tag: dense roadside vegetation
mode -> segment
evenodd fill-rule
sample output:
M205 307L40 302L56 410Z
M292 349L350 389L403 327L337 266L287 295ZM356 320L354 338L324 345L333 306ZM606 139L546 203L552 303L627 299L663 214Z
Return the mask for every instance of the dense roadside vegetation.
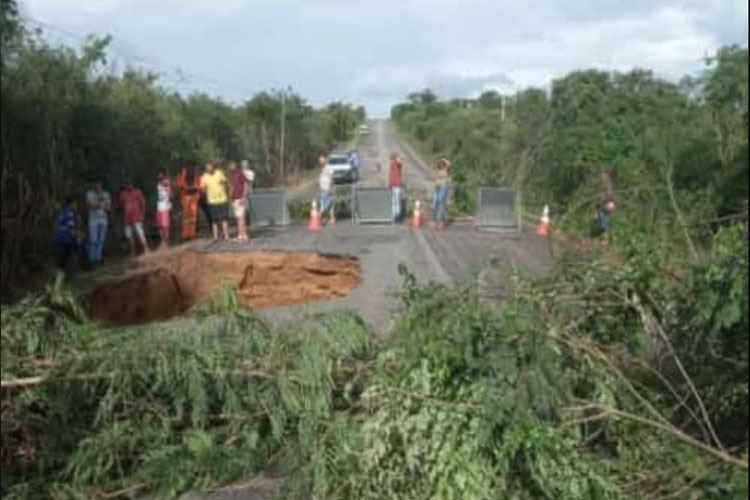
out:
M159 85L158 75L132 68L121 74L107 70L108 38L93 39L78 50L48 44L41 33L26 27L17 16L15 2L2 0L2 58L0 62L0 160L2 164L2 291L49 261L49 243L55 212L66 195L82 196L89 183L100 178L112 193L129 177L149 195L158 168L166 168L174 174L182 164L248 158L254 162L259 186L271 186L314 166L318 154L351 137L364 117L364 109L337 102L316 110L295 92L285 91L284 159L280 159L281 141L282 91L261 92L237 106L202 93L185 97Z
M208 489L273 467L283 480L282 498L333 500L739 500L748 498L748 233L744 220L709 221L747 211L747 50L724 49L703 77L676 86L639 71L624 76L582 71L555 82L551 95L533 89L507 100L503 123L500 96L488 93L477 101L441 102L425 91L393 111L398 127L428 152L454 158L458 205L469 210L478 184L521 186L534 204L550 202L566 228L583 231L593 209L599 168L612 167L619 190L615 242L620 255L573 254L545 279L531 283L516 275L494 284L489 272L477 287L420 286L405 268L401 303L386 341L378 340L356 315L332 314L278 330L239 306L231 289L199 305L185 319L118 331L89 321L80 300L61 279L42 292L2 307L0 357L2 388L0 463L2 498L10 500L172 498L187 490ZM134 71L117 77L103 72L107 40L94 41L80 53L50 46L18 24L8 0L2 2L2 282L45 256L51 214L59 198L101 173L114 184L127 175L148 184L156 168L209 157L251 156L268 184L286 176L279 168L279 94L260 94L238 108L206 96L182 97L159 87L154 77ZM308 169L314 153L345 137L362 113L343 104L316 110L289 95L287 169Z
M694 256L716 227L713 220L748 212L748 49L728 46L709 60L705 73L675 84L658 79L650 71L640 70L617 74L591 70L574 72L553 82L550 92L530 88L508 98L491 91L474 100L441 101L429 90L409 95L409 101L393 108L392 117L397 127L429 156L444 155L454 160L457 208L466 211L475 210L477 186L511 186L521 189L535 216L542 203L551 204L554 223L578 234L589 234L592 225L601 168L612 170L619 209L615 216L615 241L626 245L636 240L668 261L678 255Z
M4 306L2 314L2 475L3 498L32 500L46 498L125 498L135 493L169 499L186 490L211 488L273 466L283 479L283 498L402 500L486 500L503 497L524 500L739 500L747 498L748 352L748 250L746 229L739 226L718 233L709 264L695 266L681 281L665 274L654 258L633 259L615 269L594 257L576 256L543 282L530 283L518 278L503 303L489 303L472 288L419 287L405 269L402 307L386 344L377 340L356 316L330 314L288 330L277 330L239 308L230 290L198 307L190 320L114 333L88 321L71 295L58 285L13 306Z

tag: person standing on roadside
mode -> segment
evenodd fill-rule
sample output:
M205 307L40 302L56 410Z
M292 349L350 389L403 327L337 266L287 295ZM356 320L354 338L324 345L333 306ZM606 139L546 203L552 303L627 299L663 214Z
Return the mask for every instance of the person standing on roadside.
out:
M610 174L606 169L602 169L600 176L600 188L598 196L598 231L604 242L607 243L610 237L611 215L615 209L614 192L612 179Z
M77 204L74 198L70 197L65 200L57 217L54 242L57 252L56 264L59 269L65 270L71 255L77 255L80 261L80 265L83 270L89 270L89 264L86 250L82 244L83 240L83 236L81 233L77 208Z
M251 203L250 199L253 185L255 181L256 176L254 171L252 170L252 166L249 160L242 160L241 164L241 168L246 180L246 209L248 213L247 224L249 228L252 222ZM248 237L250 236L248 230Z
M249 160L242 160L241 165L241 170L246 180L247 190L247 197L249 198L252 186L255 180L255 174L252 168L251 164Z
M157 197L156 220L156 225L160 238L160 249L166 249L169 245L171 211L172 205L171 206L172 189L168 174L164 168L158 171L157 184Z
M143 249L144 256L149 253L148 245L146 240L143 226L143 222L145 217L145 199L141 190L135 187L129 179L125 184L125 188L120 195L119 200L123 217L124 232L133 255L137 255L137 248L134 239L136 237Z
M176 183L180 193L181 215L181 231L183 240L190 240L196 237L200 192L199 188L200 182L200 173L198 167L188 166L183 166L178 175Z
M97 181L94 184L92 189L87 192L86 198L89 215L88 223L89 231L88 254L89 263L93 265L103 263L103 250L108 228L108 214L111 209L111 199L109 193L103 189L101 182Z
M447 203L450 191L450 177L451 163L447 159L443 158L438 161L437 166L436 182L433 203L433 227L437 229L444 229L448 223L447 208Z
M239 168L236 162L233 161L229 163L229 183L233 214L237 222L237 240L242 241L248 241L246 221L247 191L247 182L243 170Z
M392 217L395 222L401 217L401 203L403 166L400 159L397 154L393 153L391 157L389 176L389 182L392 192Z
M212 232L214 241L217 242L219 237L219 224L221 224L223 236L224 240L229 240L228 220L229 216L227 189L227 178L223 171L216 169L215 165L212 161L206 162L206 169L201 178L200 185L201 189L205 194L211 221Z
M348 152L349 161L353 169L352 182L359 182L361 175L361 159L359 154L356 150L352 150Z
M329 164L328 159L326 155L320 155L318 162L320 170L319 181L320 196L319 197L319 208L321 216L327 212L329 213L329 224L334 226L336 221L335 216L334 180L334 171L333 166Z
M196 175L198 178L198 185L199 201L198 203L200 210L203 214L206 221L208 227L210 232L213 225L213 221L211 217L211 213L205 190L202 189L200 185L202 178L206 171L205 167L196 166L195 169ZM200 224L198 222L197 226L200 228Z

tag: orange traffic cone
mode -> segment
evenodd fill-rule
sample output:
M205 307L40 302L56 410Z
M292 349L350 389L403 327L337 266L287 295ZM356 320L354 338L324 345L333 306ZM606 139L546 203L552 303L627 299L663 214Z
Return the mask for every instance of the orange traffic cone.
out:
M418 199L417 201L415 201L413 216L411 222L411 227L418 228L422 227L422 214L421 203Z
M539 224L537 226L537 234L544 237L549 236L550 228L549 206L545 205L543 211Z
M316 200L312 200L312 204L310 216L310 219L308 227L310 231L319 231L322 229L321 216L320 212L318 208L318 204Z

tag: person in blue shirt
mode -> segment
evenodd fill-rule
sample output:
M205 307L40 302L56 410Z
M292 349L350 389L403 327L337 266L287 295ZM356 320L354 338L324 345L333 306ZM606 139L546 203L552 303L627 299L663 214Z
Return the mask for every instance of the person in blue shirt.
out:
M57 216L54 243L57 253L57 267L64 270L66 267L71 255L78 255L83 269L88 269L88 260L86 257L86 250L82 243L82 238L80 234L80 229L79 218L77 212L77 203L73 198L69 197L65 201L60 211Z
M351 180L359 181L360 177L360 173L361 161L359 154L356 150L351 150L348 154L350 162L354 170L354 178Z

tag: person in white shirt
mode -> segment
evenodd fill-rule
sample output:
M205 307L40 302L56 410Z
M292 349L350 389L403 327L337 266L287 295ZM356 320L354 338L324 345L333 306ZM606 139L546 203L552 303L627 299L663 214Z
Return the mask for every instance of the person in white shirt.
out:
M165 169L160 169L158 173L157 182L157 195L156 226L158 230L160 238L160 249L166 249L169 245L169 240L171 216L171 204L172 190L169 177Z
M319 208L321 215L329 212L329 224L333 225L336 222L335 217L334 180L334 171L333 166L329 164L326 154L319 157L319 167L321 172L319 178L320 197L319 198Z
M93 188L87 192L86 198L89 214L88 224L89 228L88 257L90 264L101 264L103 261L103 249L108 227L108 214L111 209L111 199L109 193L103 189L102 183L97 181L94 184Z
M255 179L255 174L252 168L249 160L241 160L241 169L244 175L248 185L248 194L250 190L249 188L253 183Z

